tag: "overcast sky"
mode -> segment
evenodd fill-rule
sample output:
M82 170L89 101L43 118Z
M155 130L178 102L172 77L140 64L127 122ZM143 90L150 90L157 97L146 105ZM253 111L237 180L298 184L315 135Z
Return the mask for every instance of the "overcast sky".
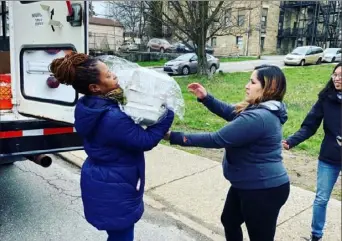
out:
M105 10L104 6L106 1L92 1L93 7L94 5L94 10L97 15L101 15L99 16L100 18L102 14L105 14Z

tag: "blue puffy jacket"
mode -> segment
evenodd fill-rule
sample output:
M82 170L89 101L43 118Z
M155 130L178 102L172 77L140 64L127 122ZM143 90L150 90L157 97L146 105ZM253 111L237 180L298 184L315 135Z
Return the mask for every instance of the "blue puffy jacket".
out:
M84 139L84 149L88 157L83 165L81 175L81 190L86 220L99 230L120 230L131 226L139 220L144 212L143 197L145 181L145 166L144 151L150 150L158 144L170 127L173 121L174 115L172 111L169 111L166 117L159 123L146 129L134 123L132 119L121 111L117 103L111 100L93 96L84 96L78 102L75 112L75 127L80 136Z

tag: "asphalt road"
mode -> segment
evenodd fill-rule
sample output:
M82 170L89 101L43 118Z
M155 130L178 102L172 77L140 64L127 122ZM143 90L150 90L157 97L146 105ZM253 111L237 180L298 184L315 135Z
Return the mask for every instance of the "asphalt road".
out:
M284 56L261 56L263 57L259 60L253 60L238 62L228 62L220 63L220 67L218 71L221 71L225 73L230 72L236 72L249 71L253 70L256 66L264 64L268 64L275 65L279 67L284 67L284 61L283 63ZM163 68L155 68L158 72L163 72Z
M80 198L79 181L79 169L63 161L54 156L53 164L48 168L43 168L29 161L19 162L9 166L0 166L0 241L81 241L90 240L103 241L108 238L105 232L97 230L87 223L83 215L83 206ZM136 226L136 236L135 240L146 241L192 241L196 240L207 241L207 239L181 223L163 214L163 212L152 208L145 205L146 209L143 219Z
M281 68L285 67L283 60L285 56L279 56L281 55L277 56L262 56L260 60L252 60L237 62L226 62L220 63L220 67L218 71L217 72L221 71L224 73L241 72L248 71L252 71L257 66L265 64L277 66ZM153 68L159 72L160 72L164 73L163 68ZM298 66L287 66L287 68L295 68ZM179 77L183 77L185 76L179 75L176 76ZM327 64L331 64L329 63L324 63L321 65Z

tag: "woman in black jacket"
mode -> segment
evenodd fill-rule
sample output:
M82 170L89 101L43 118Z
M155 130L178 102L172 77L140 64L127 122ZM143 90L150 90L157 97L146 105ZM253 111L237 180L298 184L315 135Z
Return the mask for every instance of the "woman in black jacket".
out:
M283 147L287 150L296 146L309 138L315 134L323 119L324 138L322 142L319 157L317 176L317 186L316 197L313 205L312 232L312 241L317 241L321 239L323 235L323 230L325 222L327 204L330 198L331 193L341 171L341 157L342 151L341 142L341 138L342 82L342 63L339 63L334 69L331 78L325 87L319 94L318 99L306 117L302 124L300 129L293 135L283 142Z

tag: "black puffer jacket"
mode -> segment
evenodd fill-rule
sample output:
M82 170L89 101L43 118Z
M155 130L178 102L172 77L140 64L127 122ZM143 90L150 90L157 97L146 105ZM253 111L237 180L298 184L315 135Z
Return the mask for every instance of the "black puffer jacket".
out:
M319 127L323 119L324 138L322 142L320 151L319 160L336 165L341 165L341 156L342 152L341 141L341 129L342 101L340 97L337 92L333 91L324 97L320 97L308 114L302 124L300 129L293 135L288 138L287 142L291 148L299 144L314 135Z

